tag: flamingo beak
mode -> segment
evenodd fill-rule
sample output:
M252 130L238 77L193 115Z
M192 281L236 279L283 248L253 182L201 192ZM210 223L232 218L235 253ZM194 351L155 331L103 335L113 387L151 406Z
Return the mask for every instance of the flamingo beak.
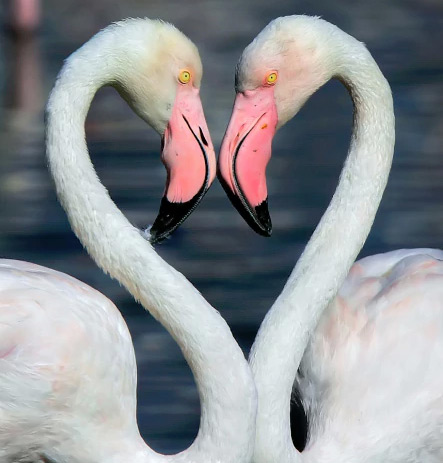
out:
M270 85L253 90L238 93L235 100L232 115L222 143L218 166L218 177L224 189L232 203L252 229L261 235L269 237L272 232L272 225L267 202L266 168L271 156L271 147L278 120L276 107L274 99L274 88Z
M150 243L160 242L175 230L192 212L197 206L209 188L215 176L216 164L215 154L204 115L198 89L191 86L179 85L171 115L162 139L162 160L167 170L167 181L164 195L162 199L158 215L150 230Z

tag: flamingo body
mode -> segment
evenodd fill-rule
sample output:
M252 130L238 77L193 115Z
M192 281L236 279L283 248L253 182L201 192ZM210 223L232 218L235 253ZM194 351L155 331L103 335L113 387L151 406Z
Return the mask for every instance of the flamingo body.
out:
M102 452L97 446L97 440L102 447L113 441L110 436L120 442L130 435L138 436L138 430L134 419L136 406L136 363L130 334L120 313L112 302L96 290L68 275L30 263L4 259L0 262L0 461L21 461L27 458L31 461L45 448L58 448L61 453L70 454L62 448L69 442L70 447L76 448L76 458Z
M441 461L443 454L441 443L443 436L443 376L440 371L443 360L443 251L431 249L411 249L394 251L364 258L355 263L336 297L322 315L319 324L313 334L301 363L296 385L308 416L308 443L302 455L303 461L323 461L326 454L340 456L342 461L356 461L361 454L360 461L369 461L390 454L390 461Z

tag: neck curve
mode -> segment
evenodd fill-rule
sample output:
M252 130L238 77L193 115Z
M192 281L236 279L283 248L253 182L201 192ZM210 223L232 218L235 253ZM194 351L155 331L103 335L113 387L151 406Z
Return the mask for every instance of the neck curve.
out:
M201 418L199 432L191 447L178 455L165 457L169 460L192 461L245 462L250 460L252 453L255 413L255 390L248 364L224 320L200 294L187 279L164 261L119 210L98 178L90 159L85 140L84 122L96 90L107 84L119 85L119 61L114 42L99 34L69 58L59 75L47 105L47 156L59 199L68 216L72 229L97 264L125 287L169 332L179 345L192 371L198 388L201 404ZM145 460L137 443L137 462L152 461L153 452L147 447Z
M393 105L390 87L367 49L355 39L340 31L336 38L340 42L331 44L331 50L340 50L334 75L346 85L354 104L354 123L350 147L338 186L328 207L282 291L262 323L251 352L250 361L258 393L258 413L254 462L259 463L270 463L276 461L283 463L302 462L304 457L293 446L290 427L290 400L295 377L310 336L317 324L321 314L335 296L364 243L370 230L387 182L392 160L395 136Z

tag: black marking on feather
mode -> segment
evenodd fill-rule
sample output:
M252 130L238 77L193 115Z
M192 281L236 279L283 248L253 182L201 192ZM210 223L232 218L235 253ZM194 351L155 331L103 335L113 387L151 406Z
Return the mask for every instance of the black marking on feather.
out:
M290 408L290 415L291 435L293 443L296 449L300 452L302 452L306 446L308 434L308 429L309 425L307 415L304 409L301 397L300 391L296 388L294 388L291 401Z

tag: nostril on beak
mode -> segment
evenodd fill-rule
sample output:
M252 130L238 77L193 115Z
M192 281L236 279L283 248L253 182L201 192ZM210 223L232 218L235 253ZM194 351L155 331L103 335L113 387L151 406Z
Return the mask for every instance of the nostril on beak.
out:
M208 147L208 143L205 137L201 127L199 127L199 131L201 140L203 144L207 147Z

